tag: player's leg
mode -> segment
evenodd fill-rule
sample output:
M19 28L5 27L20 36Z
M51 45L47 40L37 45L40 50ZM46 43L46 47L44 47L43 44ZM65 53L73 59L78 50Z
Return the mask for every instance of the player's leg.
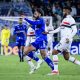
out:
M21 53L21 61L24 62L23 54L24 50L24 46L22 46L20 47Z
M47 45L45 41L41 40L38 44L39 44L39 47L41 55L44 60L48 65L48 67L49 65L53 72L54 68L54 65L51 59L47 56L46 51L46 45Z
M30 70L29 74L35 73L34 72L36 68L34 64L29 56L25 56L25 60L26 59L29 66L30 66Z
M59 60L58 59L58 55L57 55L59 52L59 50L54 49L52 52L54 65L54 71L51 73L55 74L59 74L58 65Z
M48 65L48 67L49 65L52 71L54 70L54 65L51 59L46 55L46 51L43 49L40 50L41 55L44 60ZM47 75L53 75L51 73Z
M5 55L8 55L8 46L4 46L5 50Z
M69 61L75 64L80 65L80 61L75 58L71 56L70 56L69 52L65 51L63 51L63 55L65 60Z
M21 62L22 61L21 56L21 49L19 45L18 47L18 53L20 61Z
M67 38L65 41L65 48L63 52L64 59L74 63L78 65L80 65L80 61L71 56L70 55L70 50L72 42L72 39Z

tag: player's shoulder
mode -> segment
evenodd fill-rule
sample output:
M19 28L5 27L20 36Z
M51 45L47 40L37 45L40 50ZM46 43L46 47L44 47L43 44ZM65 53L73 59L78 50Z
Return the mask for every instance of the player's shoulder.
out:
M41 17L37 20L43 21L45 20Z
M70 15L67 16L67 17L69 21L74 22L75 22L75 19Z
M69 24L74 23L75 23L75 22L74 18L70 15L69 15L65 17L62 22L68 22Z

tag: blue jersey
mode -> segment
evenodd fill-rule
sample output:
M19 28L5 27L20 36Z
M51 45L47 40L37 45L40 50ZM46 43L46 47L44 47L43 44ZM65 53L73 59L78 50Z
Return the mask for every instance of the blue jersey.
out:
M43 19L44 18L38 18L37 20L33 21L29 20L25 18L26 21L32 25L32 27L35 31L36 38L40 38L46 40L47 42L47 35L42 33L45 32L45 23Z
M16 34L16 38L19 39L26 39L27 30L27 26L23 24L20 25L20 24L16 26L15 25L14 34L15 36Z
M27 26L23 24L15 26L14 33L15 36L16 34L16 46L20 47L21 46L25 46L26 37L27 31Z
M33 29L35 30L36 40L35 41L31 43L36 49L36 50L41 49L46 49L47 41L47 35L42 33L45 32L45 23L43 19L44 18L38 18L37 20L33 21L29 20L25 18L26 21L31 24Z

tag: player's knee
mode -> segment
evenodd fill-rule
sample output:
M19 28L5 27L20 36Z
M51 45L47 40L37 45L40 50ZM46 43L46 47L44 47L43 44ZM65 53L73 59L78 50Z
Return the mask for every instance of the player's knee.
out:
M63 51L63 55L65 60L69 60L69 53L65 51Z
M57 50L53 50L52 53L52 55L57 55L58 53L58 51Z
M27 47L24 47L24 52L26 55L27 51Z
M46 57L46 53L43 51L41 52L40 52L43 59Z

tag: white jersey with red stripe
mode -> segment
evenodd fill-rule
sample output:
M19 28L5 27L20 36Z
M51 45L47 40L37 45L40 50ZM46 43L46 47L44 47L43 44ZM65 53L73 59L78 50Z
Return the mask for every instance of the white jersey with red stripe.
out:
M75 34L74 35L73 30L75 30L74 33L76 30L76 23L74 19L71 15L67 15L67 17L63 19L63 20L60 27L61 31L60 29L61 34L61 38L65 37L69 37L72 38Z
M51 34L51 33L55 33L60 32L61 38L60 42L55 46L55 49L58 50L63 51L64 50L68 50L66 51L70 52L70 49L74 35L77 33L77 29L76 24L74 19L71 15L67 15L66 18L63 19L60 27L53 31L48 32Z
M30 43L35 41L35 33L34 28L33 30L30 26L28 29L27 35L26 46L29 46Z
M35 34L34 28L33 30L30 26L28 29L27 35L30 36L34 36Z
M48 32L51 33L55 33L60 32L61 36L61 38L66 37L68 37L73 38L77 31L76 23L74 19L71 15L67 15L66 18L63 19L61 25L60 23L60 28L59 26L56 30Z

